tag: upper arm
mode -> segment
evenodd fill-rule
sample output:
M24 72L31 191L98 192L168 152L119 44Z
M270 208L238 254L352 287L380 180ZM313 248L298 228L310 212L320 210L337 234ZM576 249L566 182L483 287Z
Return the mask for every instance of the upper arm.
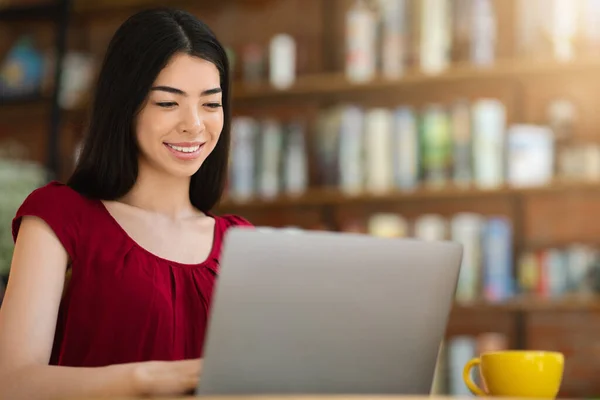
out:
M12 224L12 231L15 243L9 279L0 313L0 371L6 368L17 368L26 364L39 363L48 364L51 354L67 264L77 257L77 253L81 212L83 205L78 193L63 185L52 183L31 193L18 210Z
M41 218L34 216L24 216L21 221L12 261L9 281L0 313L0 369L15 368L33 363L48 363L52 348L59 306L64 283L65 274L69 257L65 248L51 227Z

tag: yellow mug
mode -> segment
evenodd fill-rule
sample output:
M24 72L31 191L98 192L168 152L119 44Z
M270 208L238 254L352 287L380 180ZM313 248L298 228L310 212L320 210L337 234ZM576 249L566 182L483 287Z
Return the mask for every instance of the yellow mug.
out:
M485 352L478 358L471 359L465 366L463 370L463 379L466 385L473 394L480 396L526 397L555 398L558 394L561 385L564 367L564 357L562 353L555 352L510 350L504 351ZM479 368L486 390L481 389L471 379L471 369L476 366Z

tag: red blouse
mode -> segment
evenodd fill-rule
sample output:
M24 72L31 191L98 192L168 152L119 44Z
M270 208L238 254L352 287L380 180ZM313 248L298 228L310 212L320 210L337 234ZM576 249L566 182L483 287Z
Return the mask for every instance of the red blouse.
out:
M250 226L249 222L238 216L215 216L215 226L213 246L207 259L199 264L184 264L164 259L150 253L129 237L100 201L87 198L65 185L57 182L52 182L31 193L18 210L12 225L13 238L16 240L22 216L28 215L40 217L51 227L70 256L72 275L60 305L50 365L81 366L92 367L112 364L153 360L174 360L196 358L202 355L205 332L214 284L219 271L219 260L224 233L230 227L236 225Z

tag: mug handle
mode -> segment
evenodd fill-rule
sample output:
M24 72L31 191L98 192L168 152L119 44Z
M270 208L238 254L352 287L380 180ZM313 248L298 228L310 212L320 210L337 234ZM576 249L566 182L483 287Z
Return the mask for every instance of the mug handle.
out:
M470 391L474 394L478 396L482 396L483 397L488 395L471 380L471 374L470 374L472 367L479 366L481 362L481 358L473 358L466 364L463 370L463 379L466 385Z

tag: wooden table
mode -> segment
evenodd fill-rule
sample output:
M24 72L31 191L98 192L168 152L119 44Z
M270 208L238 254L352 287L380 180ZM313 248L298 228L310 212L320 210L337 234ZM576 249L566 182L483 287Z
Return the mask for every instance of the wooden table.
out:
M207 400L473 400L473 397L462 397L440 396L435 395L429 396L389 396L375 395L371 396L361 395L335 395L331 396L325 395L300 395L285 395L283 396L221 396L199 397L158 397L150 399L171 400L196 400L200 399ZM112 400L136 400L139 398L131 398L117 397L108 399ZM505 400L533 400L530 398L508 398ZM91 399L87 398L79 400L107 400L107 398L99 399ZM498 397L491 398L490 396L489 400L503 400ZM478 398L482 400L487 398ZM150 398L144 397L145 400Z

